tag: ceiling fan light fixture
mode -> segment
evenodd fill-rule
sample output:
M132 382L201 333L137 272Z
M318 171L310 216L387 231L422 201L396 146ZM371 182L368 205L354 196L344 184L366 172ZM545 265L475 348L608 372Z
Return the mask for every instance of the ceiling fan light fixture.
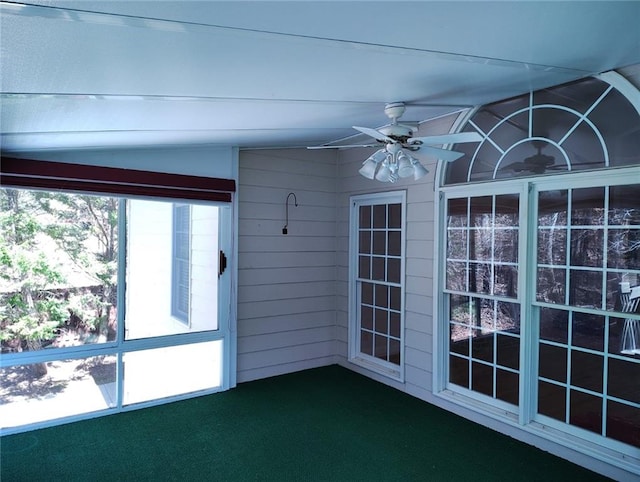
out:
M417 162L415 159L401 151L397 158L398 169L398 173L399 177L404 178L414 175L414 161Z
M359 171L360 174L366 178L373 180L375 176L378 164L370 159L366 159L363 164Z
M427 175L429 171L418 161L414 159L415 163L413 164L414 178L416 181Z

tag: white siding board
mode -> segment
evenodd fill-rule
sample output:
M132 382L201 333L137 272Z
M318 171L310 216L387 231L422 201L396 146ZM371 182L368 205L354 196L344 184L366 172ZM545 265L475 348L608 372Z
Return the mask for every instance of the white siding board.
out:
M241 151L239 163L238 215L238 381L244 381L332 363L334 358L336 253L335 226L336 153L332 152L315 153L305 150L266 150L262 151ZM288 235L282 235L287 210L286 201L290 192L295 193L298 207L290 197L288 207Z
M238 240L239 250L244 253L255 252L269 253L288 252L316 252L329 251L333 252L335 248L335 238L331 236L301 237L290 234L285 236L280 235L279 240L271 239L270 242L265 242L264 236L240 235Z
M253 289L245 289L238 295L238 303L248 303L261 301L274 300L285 302L291 299L313 296L319 297L322 296L335 296L335 287L334 283L326 282L310 282L302 284L298 283L283 283L266 285L262 285Z
M241 352L245 353L261 352L267 350L286 348L294 345L322 343L333 337L334 326L324 326L307 329L298 329L293 331L273 333L242 337L238 347Z
M244 287L253 287L266 284L315 282L320 281L333 281L335 277L335 267L296 267L291 268L247 269L238 271L238 281Z
M334 310L329 310L298 314L293 314L270 316L260 318L248 319L244 319L238 327L238 332L239 336L250 336L259 335L267 333L272 334L296 330L303 330L317 327L334 326Z
M312 297L291 299L285 302L280 300L243 303L238 305L238 318L242 319L261 318L265 316L272 316L290 314L308 313L318 311L326 311L330 309L335 309L334 296L326 296L324 297Z

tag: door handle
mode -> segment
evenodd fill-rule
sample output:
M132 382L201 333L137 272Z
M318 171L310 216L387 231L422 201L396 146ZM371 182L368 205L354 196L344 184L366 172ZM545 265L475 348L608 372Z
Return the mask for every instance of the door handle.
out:
M223 251L221 249L219 252L218 274L218 278L219 277L223 274L226 269L227 265L227 258Z

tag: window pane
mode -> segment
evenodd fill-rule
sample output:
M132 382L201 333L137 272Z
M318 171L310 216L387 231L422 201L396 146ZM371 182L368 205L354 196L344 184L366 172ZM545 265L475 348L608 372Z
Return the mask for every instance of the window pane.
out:
M539 346L539 375L542 377L561 382L567 382L567 352L566 348L540 343Z
M126 405L219 387L221 383L222 371L222 341L206 342L123 353L124 371L124 386L123 403Z
M571 375L570 379L571 385L582 388L601 393L603 389L604 357L576 350L571 350Z
M610 225L635 226L640 226L640 196L637 194L640 193L640 184L633 184L635 185L611 186L609 189L609 212L608 221Z
M566 413L566 389L563 387L543 381L539 381L538 386L538 413L564 422Z
M465 259L467 256L467 231L458 229L449 229L447 232L447 259Z
M571 265L576 266L582 266L601 267L603 264L604 238L604 231L601 229L572 229L570 234L571 236Z
M636 447L640 447L640 408L624 404L609 400L607 403L607 436L631 445Z
M516 373L504 370L496 369L496 398L517 406L519 402L519 375Z
M462 198L460 199L449 199L447 205L447 225L449 228L454 227L466 227L468 223L467 220L467 210L468 198Z
M597 351L604 351L604 316L600 316L596 315L574 312L572 326L572 345L580 347L587 348Z
M577 426L596 433L601 433L602 427L602 398L575 390L570 390L570 424Z
M451 290L460 291L466 291L467 287L467 265L463 262L448 262L446 265L446 288Z
M388 231L388 242L387 247L388 255L393 256L402 256L401 231Z
M371 243L371 231L359 231L359 253L364 254L372 254Z
M449 358L449 379L450 383L461 386L465 388L469 388L469 363L467 359L466 359L451 355Z
M565 344L568 342L568 317L569 313L567 311L547 308L540 308L540 338L544 340L552 341Z
M186 260L177 265L179 276L172 276L172 248L175 226L173 222L173 203L161 201L127 200L127 274L125 323L125 339L134 339L218 329L218 296L218 253L219 207L210 205L186 205L190 210L191 222L189 226L190 241L188 245L190 252ZM177 306L183 308L184 317L180 317L172 309L172 296L178 302Z
M608 231L607 254L607 264L609 268L630 269L640 270L640 229L611 229Z
M383 229L387 227L386 222L387 222L386 215L386 205L373 205L373 229Z
M519 369L520 345L520 341L519 337L503 335L498 334L496 339L497 351L497 363L502 366L515 369Z
M368 229L372 227L371 217L372 213L372 207L367 205L359 206L359 224L360 228L364 229Z
M566 241L567 233L566 229L539 229L538 232L537 248L538 264L557 265L566 265Z
M402 205L398 203L394 204L388 204L388 229L400 229L402 225Z
M116 405L116 363L115 356L98 356L86 358L54 361L15 366L0 369L0 424L2 428L15 427L28 424L107 409Z
M573 189L571 198L572 202L571 220L571 224L575 226L578 225L599 226L604 225L604 187Z
M602 279L603 273L598 271L570 270L570 281L569 304L577 307L602 308Z
M118 209L120 202L117 198L28 190L0 188L0 244L2 251L0 258L0 316L2 323L2 352L19 352L108 342L116 339L117 329Z
M555 227L567 225L567 210L568 190L555 190L553 191L544 191L539 193L538 198L538 225Z

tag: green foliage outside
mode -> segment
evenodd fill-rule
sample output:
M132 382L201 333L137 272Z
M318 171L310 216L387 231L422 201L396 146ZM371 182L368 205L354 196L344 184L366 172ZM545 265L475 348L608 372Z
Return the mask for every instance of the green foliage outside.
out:
M119 200L112 198L2 188L0 192L0 341L3 351L37 350L54 342L66 330L75 330L78 345L87 341L82 336L112 338L114 334L109 318L116 299L117 261L117 217Z

